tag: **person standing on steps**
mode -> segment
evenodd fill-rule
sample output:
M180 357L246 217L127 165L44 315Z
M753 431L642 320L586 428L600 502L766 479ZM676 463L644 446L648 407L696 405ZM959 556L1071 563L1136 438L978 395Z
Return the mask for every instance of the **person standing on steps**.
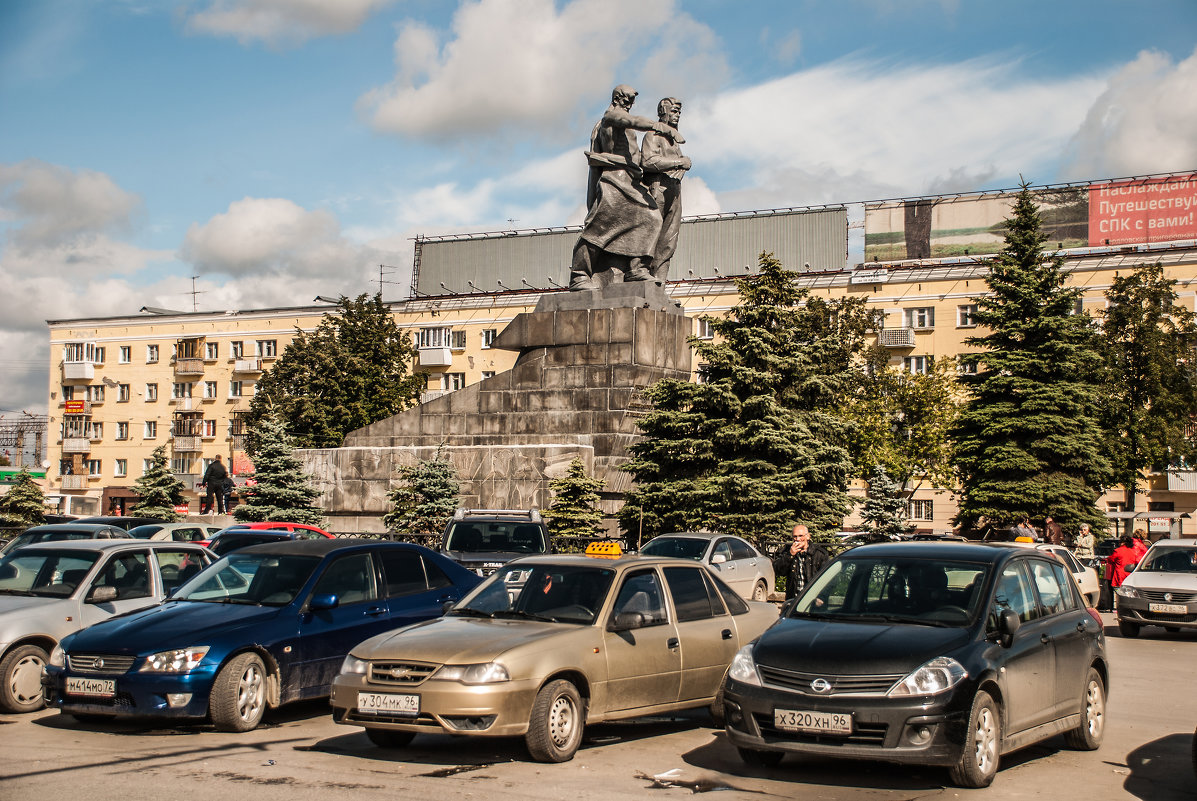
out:
M228 479L228 473L222 462L221 454L217 454L215 458L208 466L202 478L202 483L206 488L205 502L209 512L213 512L214 505L221 515L226 514L226 497L225 484Z

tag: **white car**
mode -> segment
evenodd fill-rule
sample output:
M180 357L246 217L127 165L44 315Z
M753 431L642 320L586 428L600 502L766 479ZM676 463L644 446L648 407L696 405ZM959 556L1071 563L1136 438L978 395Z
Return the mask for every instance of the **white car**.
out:
M1166 631L1197 630L1197 542L1166 539L1153 544L1127 578L1116 590L1116 610L1120 632L1125 637L1136 637L1143 625L1155 625L1164 627Z
M706 565L744 598L755 601L766 601L773 590L775 577L771 559L763 554L747 541L737 536L708 532L682 532L659 535L641 547L640 554L644 556L670 557L696 560Z
M1064 545L1040 544L1036 548L1052 554L1062 561L1074 577L1088 606L1096 608L1100 595L1100 585L1099 578L1095 569L1084 564Z

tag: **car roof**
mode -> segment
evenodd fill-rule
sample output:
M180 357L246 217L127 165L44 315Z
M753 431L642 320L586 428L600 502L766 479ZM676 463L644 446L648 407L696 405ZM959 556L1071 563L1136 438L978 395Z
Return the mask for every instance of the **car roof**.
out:
M849 551L852 558L862 558L869 555L885 557L907 557L996 563L1005 561L1017 553L1036 553L1035 549L1021 548L1013 543L976 543L965 541L904 541L876 543L857 546Z
M198 543L191 543L120 538L122 539L100 539L51 541L31 544L11 553L42 552L49 550L61 551L109 551L150 547L155 549L164 548L176 548L182 546L192 546L199 548Z
M718 537L731 536L736 536L718 532L696 532L686 531L684 532L672 532L659 534L648 541L664 538L677 538L700 539L710 540Z
M588 556L581 554L545 554L522 557L507 564L532 565L589 566L621 569L642 568L649 565L678 566L694 567L698 563L693 560L673 557L645 556L635 553L628 553L616 559Z
M106 523L73 523L49 524L28 528L23 533L64 532L93 532L117 528Z
M321 538L298 540L289 539L248 546L231 553L269 553L322 556L334 551L343 550L372 545L385 545L412 546L412 543L393 543L374 540L339 538Z

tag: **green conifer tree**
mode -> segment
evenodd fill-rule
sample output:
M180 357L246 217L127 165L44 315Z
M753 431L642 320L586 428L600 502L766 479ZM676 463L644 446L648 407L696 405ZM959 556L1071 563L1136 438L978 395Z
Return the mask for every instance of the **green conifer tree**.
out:
M320 525L324 512L313 504L320 493L311 487L299 461L293 454L294 445L278 415L268 415L258 421L249 451L254 465L253 479L255 483L240 490L241 502L234 510L233 515L237 520L246 522L281 521Z
M26 528L44 523L45 519L45 494L35 482L28 470L23 469L13 478L13 483L6 494L0 497L0 525L5 526Z
M393 509L382 519L388 530L418 540L430 540L440 536L459 505L460 484L455 467L438 449L433 458L419 461L416 465L400 467L398 471L399 484L388 493Z
M562 477L551 480L549 484L553 497L552 503L543 513L550 531L563 551L583 551L586 544L602 532L602 513L598 506L604 482L587 475L582 458L575 457Z
M866 499L862 506L862 518L866 528L871 533L889 539L907 534L911 529L907 513L907 500L900 485L891 478L883 466L877 464L871 473Z
M1069 530L1086 521L1097 531L1104 530L1106 519L1094 504L1109 471L1096 409L1103 390L1098 383L1102 361L1091 318L1076 311L1081 290L1066 287L1062 256L1048 257L1041 252L1045 238L1033 195L1024 183L1008 220L1004 247L991 264L987 282L990 294L977 298L976 322L990 333L965 340L978 351L963 356L961 361L977 370L959 377L968 394L953 430L955 464L962 484L956 522L967 528L984 522L1001 527L1017 522L1023 515L1041 519L1049 514Z
M131 509L131 515L157 518L171 522L179 520L181 516L175 511L175 506L186 503L183 483L172 474L167 456L165 444L152 451L149 468L134 483L134 489L139 497L138 502Z

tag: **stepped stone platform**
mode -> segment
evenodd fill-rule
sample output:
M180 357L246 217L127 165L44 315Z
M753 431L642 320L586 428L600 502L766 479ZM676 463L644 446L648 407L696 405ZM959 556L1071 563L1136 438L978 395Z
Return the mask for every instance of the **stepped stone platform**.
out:
M383 531L381 516L389 510L387 495L400 467L433 457L439 449L455 466L462 484L462 505L481 508L546 508L552 500L548 482L562 475L574 457L581 457L589 474L604 481L604 511L615 512L631 478L618 468L630 458L627 449L638 437L635 420L646 408L640 392L662 378L690 379L691 355L687 341L691 326L680 305L670 299L660 282L614 283L593 292L569 292L542 296L534 312L519 314L496 338L491 346L520 352L513 369L348 434L342 448L296 451L321 490L320 502L328 512L331 531Z

